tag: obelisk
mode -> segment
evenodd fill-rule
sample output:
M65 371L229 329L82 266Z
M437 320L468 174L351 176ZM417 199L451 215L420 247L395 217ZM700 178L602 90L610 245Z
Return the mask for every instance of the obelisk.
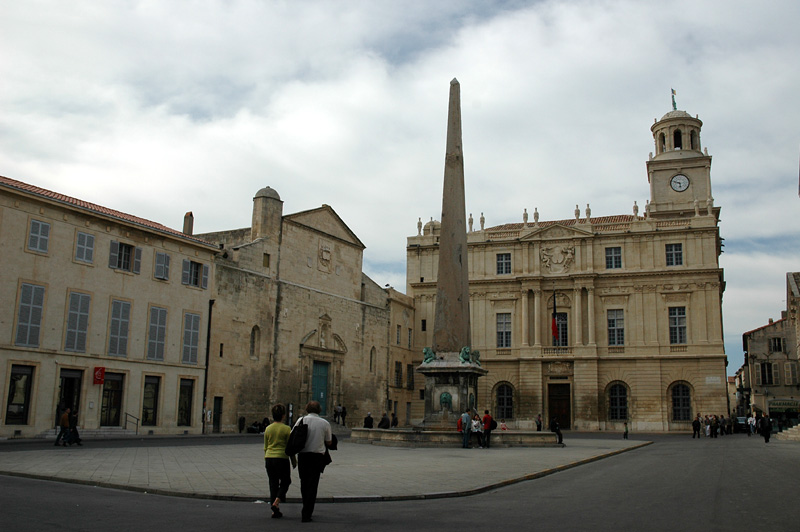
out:
M480 366L479 354L471 349L468 264L464 175L462 144L460 96L460 84L453 78L450 89L442 209L440 230L436 301L434 320L432 346L423 350L424 359L417 371L425 375L425 416L421 429L451 430L461 412L477 409L477 379L488 372Z
M459 353L464 347L471 348L468 265L464 176L461 121L460 83L454 78L450 83L448 118L439 251L436 301L432 350L436 353L453 352Z

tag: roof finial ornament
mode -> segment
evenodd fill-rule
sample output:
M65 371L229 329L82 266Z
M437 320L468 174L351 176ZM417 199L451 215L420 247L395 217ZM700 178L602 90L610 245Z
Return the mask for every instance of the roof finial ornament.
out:
M523 227L525 227L526 228L528 224L528 215L527 210L525 207L523 214Z
M675 101L676 91L673 89L671 89L672 100L672 104L673 110L677 110L676 99Z

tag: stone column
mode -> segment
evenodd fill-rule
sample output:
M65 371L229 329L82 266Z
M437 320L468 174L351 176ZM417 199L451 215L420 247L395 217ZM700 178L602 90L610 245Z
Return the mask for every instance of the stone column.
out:
M528 305L529 289L523 289L521 293L522 317L522 340L521 345L526 348L529 344L528 338L529 338L528 310Z
M575 347L583 345L582 332L581 294L581 287L576 287L573 292L573 304L572 306L574 310L573 314L574 316L574 340L572 343Z
M540 348L542 344L541 333L542 328L541 311L541 307L542 291L537 289L538 290L534 290L534 345Z
M587 288L588 306L589 335L588 341L590 346L596 346L595 331L596 327L595 316L595 308L594 287Z

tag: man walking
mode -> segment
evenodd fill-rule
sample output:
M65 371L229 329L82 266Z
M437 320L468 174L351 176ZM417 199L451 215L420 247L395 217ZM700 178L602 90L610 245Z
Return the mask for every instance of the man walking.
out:
M301 515L301 522L311 522L317 495L320 476L325 466L325 456L326 448L332 444L333 439L330 424L318 415L321 413L321 404L316 401L311 401L306 406L307 415L301 418L294 426L304 423L308 426L308 434L305 447L298 453L298 469L301 485L301 492L303 504Z
M69 419L71 410L68 406L62 414L59 421L60 432L57 436L55 443L55 447L59 445L60 440L65 448L69 437L70 419Z

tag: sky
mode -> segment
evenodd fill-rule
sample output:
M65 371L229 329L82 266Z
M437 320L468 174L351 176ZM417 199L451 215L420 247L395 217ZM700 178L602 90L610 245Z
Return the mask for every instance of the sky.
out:
M645 163L655 146L649 126L671 109L670 89L676 90L677 107L703 120L702 143L712 157L712 185L726 247L719 261L725 271L724 328L729 375L743 364L741 333L762 326L785 310L785 273L800 270L798 172L800 157L800 1L700 1L301 1L0 1L0 174L180 229L185 211L193 211L195 233L250 227L254 193L268 185L281 194L285 215L329 204L365 244L364 271L377 283L405 291L405 239L416 234L417 219L440 218L449 83L455 77L461 84L463 141L467 211L490 226L522 221L522 211L538 209L542 220L572 219L575 206L590 203L593 217L631 213L634 200L642 207L650 196Z

